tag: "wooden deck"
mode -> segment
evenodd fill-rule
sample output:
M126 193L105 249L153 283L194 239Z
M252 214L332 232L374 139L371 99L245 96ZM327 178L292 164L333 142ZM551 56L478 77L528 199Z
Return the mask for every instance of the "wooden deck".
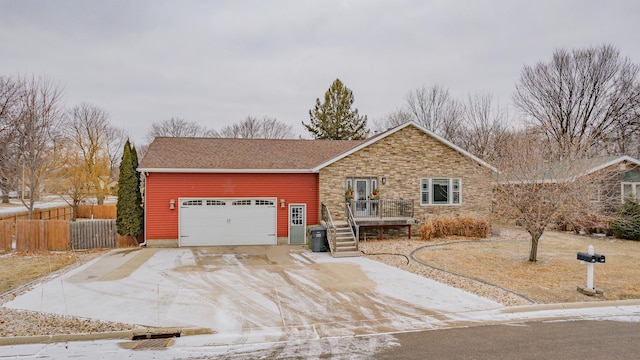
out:
M401 226L412 225L414 219L409 217L387 217L383 218L371 217L363 217L359 218L354 216L354 219L359 226Z
M358 226L361 227L379 228L379 237L382 241L384 231L382 230L386 227L391 227L408 226L408 238L411 239L411 228L415 223L415 219L407 217L397 217L375 218L368 217L364 218L353 218Z

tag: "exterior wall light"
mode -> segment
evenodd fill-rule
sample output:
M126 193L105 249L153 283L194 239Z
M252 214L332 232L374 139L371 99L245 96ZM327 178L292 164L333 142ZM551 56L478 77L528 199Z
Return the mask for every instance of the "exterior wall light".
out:
M170 199L169 204L169 208L170 210L174 210L175 208L175 199Z
M285 207L285 199L281 198L280 201L281 210L282 209L286 208Z
M386 184L386 177L382 177L381 180L381 182L383 185Z

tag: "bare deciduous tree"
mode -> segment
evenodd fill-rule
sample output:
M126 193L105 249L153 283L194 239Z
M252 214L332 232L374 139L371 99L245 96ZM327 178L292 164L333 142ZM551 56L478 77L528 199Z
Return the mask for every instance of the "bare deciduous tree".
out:
M508 130L508 113L506 108L502 108L497 104L494 103L492 95L488 93L481 93L473 95L468 95L466 103L464 105L464 125L461 131L461 135L457 139L457 144L466 150L480 158L490 161L495 155L495 150L501 142L505 140Z
M281 122L274 118L264 117L259 121L256 117L248 116L244 121L231 125L223 127L220 131L220 136L227 138L279 139L290 139L295 137L292 126Z
M14 123L19 114L20 95L21 85L18 80L4 76L0 76L0 188L2 203L9 203L9 195L11 191L15 191L18 181L19 176L18 165L19 152L16 145Z
M496 177L494 211L500 219L517 219L532 238L528 261L537 262L538 245L540 238L551 221L559 218L574 219L579 214L598 213L598 208L592 200L594 195L602 184L611 184L610 180L616 178L616 173L607 171L591 174L586 173L590 163L590 159L580 159L564 160L548 158L548 151L544 146L540 146L540 133L526 131L514 134L498 145L497 156L491 162L500 170Z
M220 137L215 130L211 130L194 122L187 121L180 118L173 117L167 120L152 123L152 128L147 132L146 139L150 144L155 137Z
M457 136L462 125L463 108L457 101L451 98L447 89L439 85L435 85L429 88L423 86L409 92L406 97L406 111L411 114L413 120L427 129L449 140L454 141Z
M56 148L54 141L57 137L57 133L64 114L61 103L62 91L60 86L53 83L50 79L41 77L32 77L22 81L20 93L20 103L19 114L12 123L15 133L18 148L20 152L20 161L23 168L23 189L28 188L28 198L22 198L23 204L28 208L30 220L33 216L34 204L39 197L42 181L53 163L52 150Z
M401 108L397 108L397 109L390 113L386 115L383 119L377 120L373 120L372 129L374 133L379 133L413 120L412 114L406 110Z
M102 108L87 103L83 103L69 110L63 128L63 136L66 146L65 162L63 168L69 170L68 175L74 178L67 187L58 190L60 194L66 195L75 211L79 202L90 196L94 196L97 200L98 204L102 204L111 191L110 186L114 182L120 151L127 138L123 130L111 125L108 119L108 114ZM77 189L76 186L80 186L85 189Z
M566 158L597 155L599 143L610 141L615 129L619 130L628 126L630 121L637 121L640 93L638 83L639 68L627 58L622 58L617 49L610 45L601 46L569 51L561 49L555 51L550 62L540 62L534 66L524 66L514 94L514 104L526 114L531 122L542 126L550 146L556 147L562 158ZM615 153L620 150L614 148Z

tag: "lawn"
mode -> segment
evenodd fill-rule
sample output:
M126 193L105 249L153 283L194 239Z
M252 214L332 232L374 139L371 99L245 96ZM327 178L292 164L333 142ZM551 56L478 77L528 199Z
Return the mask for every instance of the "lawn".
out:
M640 299L640 242L616 239L608 237L583 236L565 232L546 231L538 246L538 262L528 262L530 243L528 234L520 229L500 229L500 235L480 240L473 240L461 238L438 239L434 241L399 240L406 244L398 249L407 256L415 249L421 249L414 253L415 258L421 262L447 271L482 280L520 293L540 303L548 303L632 299ZM577 292L577 287L586 285L587 265L580 263L576 258L577 251L586 252L589 245L594 245L595 252L606 256L606 264L595 264L594 287L605 292L602 296L590 297Z
M0 252L0 295L10 291L30 282L77 262L91 254L86 253L64 252L8 252L4 253Z

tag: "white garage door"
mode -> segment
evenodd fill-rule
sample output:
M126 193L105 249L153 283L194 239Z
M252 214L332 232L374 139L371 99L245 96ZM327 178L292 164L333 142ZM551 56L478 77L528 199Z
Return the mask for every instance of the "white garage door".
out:
M205 246L228 245L277 245L276 230L276 199L241 198L243 199L180 199L179 220L180 246Z

